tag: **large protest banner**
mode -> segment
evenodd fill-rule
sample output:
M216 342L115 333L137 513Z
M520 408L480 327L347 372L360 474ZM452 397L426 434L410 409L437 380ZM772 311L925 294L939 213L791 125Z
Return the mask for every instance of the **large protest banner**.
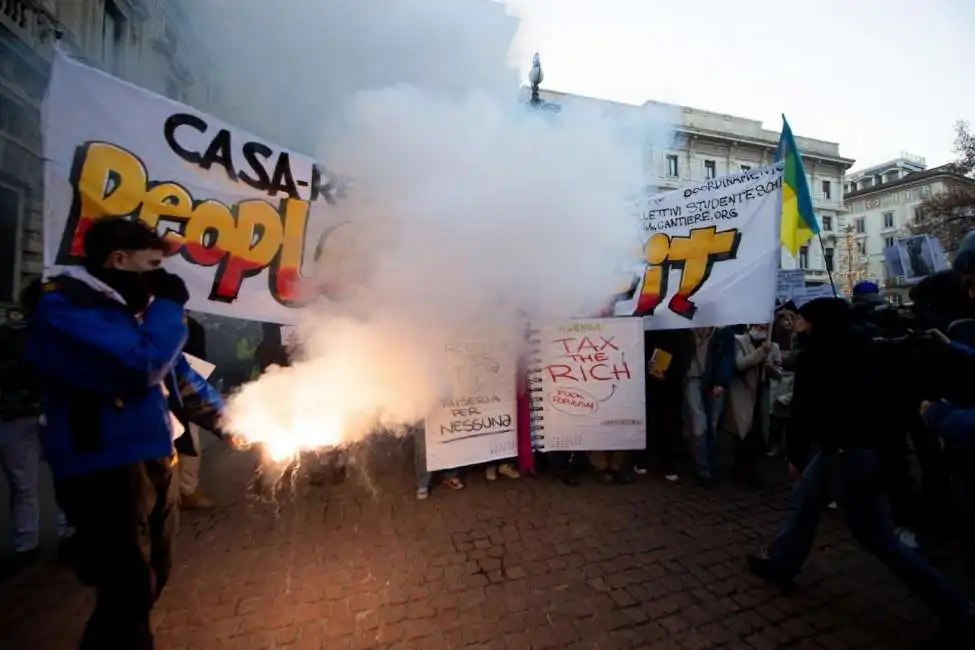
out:
M45 165L44 266L49 276L62 266L79 261L85 230L97 219L123 216L139 219L163 233L178 253L166 266L186 279L191 294L190 309L248 319L295 323L299 308L315 301L341 301L356 290L364 262L355 247L355 227L341 217L342 180L306 156L276 146L216 118L98 71L56 52L42 114Z
M451 390L427 417L425 423L425 453L427 471L433 471L507 459L517 458L517 351L514 344L485 337L454 338L443 347L445 367L450 374Z
M637 265L630 291L620 296L615 305L615 314L647 316L649 329L671 329L769 322L774 306L780 250L782 163L771 167L729 175L651 197L642 216L645 234L644 257Z
M644 326L641 318L577 319L539 329L533 336L534 357L530 382L534 415L532 431L536 449L543 451L586 451L642 449L646 446Z

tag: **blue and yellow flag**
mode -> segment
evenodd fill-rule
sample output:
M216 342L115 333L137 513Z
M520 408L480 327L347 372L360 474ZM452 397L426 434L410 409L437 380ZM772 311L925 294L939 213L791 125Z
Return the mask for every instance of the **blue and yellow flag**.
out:
M815 235L819 233L819 225L813 210L813 205L809 188L801 157L789 124L783 114L783 126L775 161L785 161L783 181L781 227L781 241L793 257Z

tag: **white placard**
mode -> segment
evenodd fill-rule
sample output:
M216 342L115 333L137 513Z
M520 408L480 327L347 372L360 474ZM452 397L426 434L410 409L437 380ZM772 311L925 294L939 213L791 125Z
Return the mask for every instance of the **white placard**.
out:
M187 353L183 353L186 359L191 368L205 380L209 379L216 367L214 364Z
M644 327L642 318L572 319L558 325L541 328L537 337L538 355L532 384L535 405L541 409L534 436L537 448L543 451L569 451L632 450L645 448L646 434L645 397Z
M777 286L777 269L780 257L781 201L783 165L776 166L721 177L690 187L659 194L650 198L643 214L644 258L636 266L633 290L616 301L614 313L618 316L652 316L648 323L649 329L676 329L769 322L773 313Z
M782 300L790 300L796 292L799 292L805 288L805 271L802 269L779 269L777 273L776 294L776 298Z
M344 181L309 157L281 147L199 111L91 68L56 50L42 112L44 167L44 266L48 277L81 259L84 232L96 219L118 217L138 219L166 236L176 254L164 264L184 279L190 294L189 309L207 313L278 323L296 323L303 306L344 303L363 285L365 272L354 223L343 212Z
M513 458L517 455L517 400L516 389L517 351L513 343L494 340L488 337L457 337L443 347L445 366L452 380L452 390L428 416L425 422L426 467L429 472Z
M896 246L906 282L911 284L920 282L923 278L948 268L947 262L943 253L940 249L940 242L926 234L896 239Z

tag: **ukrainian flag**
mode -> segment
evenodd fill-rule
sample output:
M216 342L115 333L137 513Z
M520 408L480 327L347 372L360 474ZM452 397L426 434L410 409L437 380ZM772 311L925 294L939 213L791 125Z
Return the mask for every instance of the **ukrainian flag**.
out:
M803 245L820 232L818 223L814 213L810 192L801 157L789 124L783 114L783 126L775 161L785 161L783 180L781 227L781 242L789 251L794 257Z

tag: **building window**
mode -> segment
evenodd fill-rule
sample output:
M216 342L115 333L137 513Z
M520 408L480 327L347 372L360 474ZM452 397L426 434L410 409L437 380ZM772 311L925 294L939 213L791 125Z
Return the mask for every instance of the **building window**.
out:
M855 228L857 234L863 234L866 232L865 225L865 221L864 217L857 217L855 221Z
M823 226L823 230L828 232L833 230L832 216L823 216L822 219Z
M885 250L888 248L894 247L895 243L895 241L894 237L885 237L884 240Z
M668 177L675 178L679 177L678 168L678 156L670 154L666 156L667 164L667 173Z
M858 240L856 244L857 251L860 256L866 255L866 240Z
M883 224L885 229L892 228L894 227L894 216L893 212L883 212Z
M31 118L29 107L10 93L9 94L0 87L0 131L5 132L15 138L27 139L36 131L35 120Z
M809 250L808 246L802 246L799 251L799 269L809 269Z
M825 267L828 272L834 272L834 248L824 248L824 259Z
M714 179L716 176L716 162L713 160L704 160L705 179Z
M17 277L18 273L20 216L21 212L21 197L20 193L6 186L0 186L0 302L16 302L18 287Z
M109 70L117 73L119 69L121 48L123 40L124 16L112 0L105 0L102 35L102 58Z
M916 206L913 211L913 219L915 223L920 222L923 218L923 208L920 206Z
M822 188L823 198L826 200L831 200L832 196L831 185L831 181L827 180L822 180Z
M741 166L740 164L740 171L743 172L751 171L752 168L751 165L742 164Z

